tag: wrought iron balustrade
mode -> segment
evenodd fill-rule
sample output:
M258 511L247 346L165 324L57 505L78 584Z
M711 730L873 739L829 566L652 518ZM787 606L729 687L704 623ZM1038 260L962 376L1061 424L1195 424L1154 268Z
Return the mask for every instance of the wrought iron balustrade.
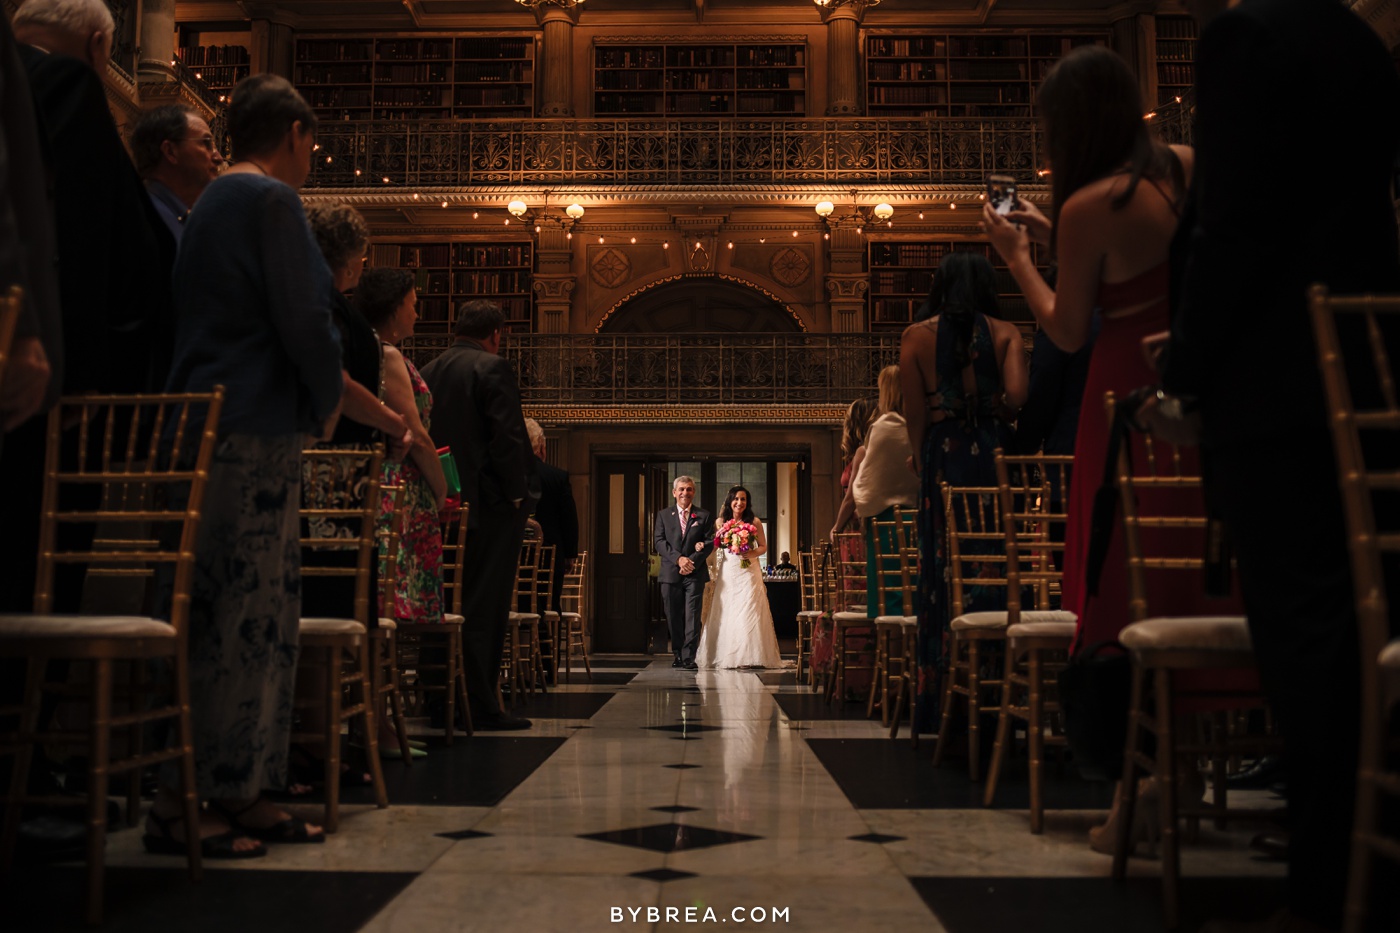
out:
M510 335L502 351L519 373L523 401L528 404L583 405L731 405L763 403L843 405L874 392L879 370L899 360L899 334L679 334ZM418 337L405 342L405 349L420 367L450 344L450 337Z
M1194 89L1188 89L1179 99L1158 106L1153 112L1151 124L1159 138L1168 144L1193 145L1195 105Z
M987 173L998 172L1029 178L1043 165L1041 133L1034 119L873 118L761 119L701 116L681 118L572 119L495 121L322 121L318 128L319 148L308 187L385 188L386 184L417 187L552 184L604 185L823 184L895 183L918 184L982 184Z

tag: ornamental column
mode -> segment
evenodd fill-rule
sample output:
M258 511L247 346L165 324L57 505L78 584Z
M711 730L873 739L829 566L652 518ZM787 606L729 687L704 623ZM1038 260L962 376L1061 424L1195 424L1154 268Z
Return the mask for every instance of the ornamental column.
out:
M572 272L572 245L568 235L572 221L557 213L546 211L537 221L539 231L537 239L537 273L532 277L537 315L536 332L547 334L566 334L570 332L572 297L576 284L576 277Z
M573 30L578 18L578 9L542 5L535 7L535 13L542 30L541 54L539 64L540 99L537 113L538 117L569 117L574 115L572 92L573 80Z
M829 219L827 223L830 231L828 272L826 279L832 333L862 333L867 331L866 296L869 285L869 276L864 267L865 240L862 232L862 219L853 211L851 215Z
M142 0L140 12L140 51L137 66L138 79L142 82L172 82L176 80L171 62L175 59L175 0Z
M860 66L859 29L866 10L880 0L853 0L834 9L822 8L820 14L827 28L828 85L828 102L827 115L836 116L858 115L864 110L860 98Z

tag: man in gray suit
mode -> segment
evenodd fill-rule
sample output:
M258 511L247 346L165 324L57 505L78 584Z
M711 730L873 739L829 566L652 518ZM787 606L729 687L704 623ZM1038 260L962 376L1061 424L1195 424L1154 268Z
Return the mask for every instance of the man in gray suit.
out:
M450 447L461 479L463 501L470 506L463 572L463 644L468 695L475 728L489 730L530 728L529 720L505 715L497 699L496 686L514 592L518 558L528 517L540 493L535 463L525 428L516 374L499 354L505 318L499 305L486 299L464 303L457 314L454 345L420 370L434 397L431 434L436 445Z
M655 550L661 559L660 581L665 614L669 624L674 668L697 669L695 659L700 633L704 587L709 578L706 559L714 547L713 517L709 511L693 506L695 491L694 480L688 476L679 476L672 482L676 508L663 510L657 516L654 535Z

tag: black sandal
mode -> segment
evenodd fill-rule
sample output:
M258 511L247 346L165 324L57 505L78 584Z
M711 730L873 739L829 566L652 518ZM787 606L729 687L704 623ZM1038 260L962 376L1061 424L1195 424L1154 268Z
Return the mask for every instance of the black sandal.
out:
M325 764L323 758L318 758L301 745L291 745L289 757L289 775L288 790L284 796L299 798L313 796L325 786ZM340 787L363 787L372 785L372 777L368 772L352 770L347 762L342 761L341 766ZM291 788L299 784L310 789L294 793Z
M235 830L265 843L292 844L321 844L325 842L326 836L324 829L320 834L312 835L308 829L309 825L307 821L291 816L265 827L255 827L244 824L237 818L253 809L262 799L258 798L252 803L240 810L234 811L220 804L210 801L210 807L226 819Z
M267 855L268 849L261 844L255 848L244 850L235 849L234 845L239 839L252 838L252 834L230 830L223 833L200 839L201 857L211 859L244 859L261 857ZM187 842L176 839L171 831L172 826L184 821L183 814L164 818L149 810L147 816L159 830L159 834L145 833L142 838L146 851L153 854L187 856Z

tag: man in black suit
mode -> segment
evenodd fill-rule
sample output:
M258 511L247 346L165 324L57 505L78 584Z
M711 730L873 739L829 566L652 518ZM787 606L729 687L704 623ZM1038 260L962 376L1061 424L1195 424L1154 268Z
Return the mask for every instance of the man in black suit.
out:
M31 89L40 132L39 144L52 184L64 357L63 392L140 392L162 388L173 344L173 321L169 320L168 280L151 226L154 211L126 152L110 112L102 81L110 56L114 24L104 0L27 0L11 20ZM0 463L0 485L11 492L0 499L0 525L17 541L37 541L44 457L44 418L32 418L6 436L6 456ZM35 550L18 550L29 558L0 577L0 610L27 611L32 605ZM75 610L82 588L79 582L57 586L62 611Z
M546 448L544 431L534 419L526 419L527 432L536 461L540 484L540 497L533 516L541 528L542 544L555 547L555 564L549 609L558 611L563 577L569 570L578 553L578 526L577 509L568 472L545 462Z
M455 344L420 371L432 393L434 405L431 433L436 445L450 447L461 479L463 501L470 506L464 561L463 643L468 694L475 728L490 730L530 728L529 720L507 716L498 703L496 687L514 591L518 560L527 520L540 492L535 462L526 434L517 379L509 363L499 355L505 315L496 302L481 300L464 303L457 314Z
M1164 378L1167 391L1199 403L1209 505L1223 517L1232 540L1261 679L1284 740L1289 768L1290 827L1288 909L1260 929L1294 932L1340 929L1353 817L1359 710L1357 629L1338 480L1305 292L1316 281L1338 294L1400 291L1400 266L1390 184L1400 141L1400 81L1387 51L1371 29L1332 0L1187 0L1203 26L1197 47L1197 148L1190 221L1184 221L1176 255L1185 257ZM1309 199L1301 212L1296 194L1334 187L1338 195ZM1391 333L1392 360L1400 347Z
M661 559L660 580L664 609L669 625L674 668L697 669L695 658L700 634L704 587L709 578L706 559L714 547L714 519L709 511L693 506L695 491L694 480L688 476L679 476L672 482L676 508L662 510L657 516L654 534L654 548Z

